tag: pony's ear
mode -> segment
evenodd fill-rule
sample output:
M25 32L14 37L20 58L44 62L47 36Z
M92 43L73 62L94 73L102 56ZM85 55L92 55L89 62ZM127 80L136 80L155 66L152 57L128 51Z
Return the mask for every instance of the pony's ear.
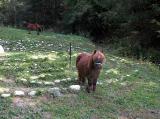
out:
M95 54L97 51L98 50L94 50L93 54Z

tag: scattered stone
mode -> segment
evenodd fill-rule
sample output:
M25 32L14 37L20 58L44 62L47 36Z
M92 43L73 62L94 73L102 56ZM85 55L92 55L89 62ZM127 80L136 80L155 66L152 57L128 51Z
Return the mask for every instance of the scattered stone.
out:
M0 88L0 93L10 92L9 91L9 89L7 88Z
M28 93L28 95L33 97L36 96L37 92L36 91L32 91Z
M31 84L35 84L38 83L34 80L30 81Z
M60 88L62 89L61 92L65 94L66 93L68 93L68 89L66 88Z
M2 46L0 44L0 54L5 52L4 51L4 50Z
M9 93L5 93L7 94L1 94L1 97L6 98L11 96L11 94Z
M125 82L120 83L122 86L126 86L128 84Z
M60 81L67 81L67 79L63 79Z
M60 83L60 80L56 80L53 82L57 83Z
M143 119L138 117L137 117L136 119Z
M14 94L14 96L25 96L25 93L22 91L15 91Z
M61 91L60 93L60 88L56 87L52 88L50 88L49 87L48 92L54 96L54 97L58 97L62 96Z
M139 70L134 70L135 73L139 72Z
M112 61L116 61L116 59L111 58L110 60Z
M39 74L39 77L44 78L45 76L45 74L41 74L40 76Z
M44 83L42 81L38 81L38 82L35 83L41 85Z
M75 80L78 80L78 78L75 78Z
M102 85L104 83L100 82L97 82L97 85Z
M105 81L110 84L110 83L114 83L118 81L118 79L110 79Z
M71 92L75 92L75 93L79 92L81 88L80 85L71 85L70 87L69 85L69 89Z
M44 85L49 86L55 85L55 83L53 82L44 82Z
M107 80L105 81L110 84L111 83L113 82L112 79Z
M22 78L21 80L20 78L20 81L25 82L27 82L27 79Z
M71 81L71 78L67 78L67 81Z
M33 80L34 79L38 79L40 77L36 76L32 76L29 78Z

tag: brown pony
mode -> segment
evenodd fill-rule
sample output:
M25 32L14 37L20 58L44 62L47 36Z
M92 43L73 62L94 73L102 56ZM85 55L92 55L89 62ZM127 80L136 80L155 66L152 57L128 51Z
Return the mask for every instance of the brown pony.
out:
M31 23L27 23L27 28L29 32L29 34L30 34L32 30L36 30L37 31L37 35L39 35L39 34L42 30L42 26L36 23L35 24Z
M102 65L105 61L105 57L103 53L103 51L95 50L92 54L88 53L82 53L78 55L76 61L76 65L78 72L78 76L79 80L78 80L81 85L81 83L84 84L85 82L85 78L89 79L88 80L87 92L90 93L91 90L95 91L96 89L96 85L98 77L102 68Z

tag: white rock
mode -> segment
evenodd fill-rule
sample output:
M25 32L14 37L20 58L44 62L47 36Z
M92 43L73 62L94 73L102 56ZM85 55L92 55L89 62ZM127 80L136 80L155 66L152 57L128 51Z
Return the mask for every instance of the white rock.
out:
M38 83L34 80L30 81L31 84L35 84Z
M40 77L36 76L32 76L29 78L33 80L34 79L38 79Z
M112 79L107 80L105 81L110 84L111 83L113 82Z
M120 82L120 85L125 86L128 84L126 82L122 82L121 84Z
M37 95L35 94L38 92L34 91L32 91L28 93L28 95L33 97Z
M21 78L23 79L19 79L23 82L27 82L27 79Z
M0 53L4 53L4 50L2 46L0 44Z
M60 83L60 80L56 80L53 82L57 83Z
M68 88L63 88L61 89L66 91L67 89Z
M44 85L48 86L55 85L55 83L53 82L44 82Z
M135 73L139 72L139 70L134 70Z
M116 61L117 60L113 58L109 59L112 61Z
M55 97L59 97L63 95L61 93L60 90L61 92L60 88L56 87L52 88L50 88L49 87L48 92L54 96Z
M78 78L75 78L75 80L78 80Z
M81 88L80 85L71 85L70 87L69 85L69 90L73 92L79 92Z
M10 88L0 88L0 92L1 94L4 93L11 91L8 89Z
M41 85L44 83L42 81L38 81L38 82L35 83Z
M45 74L41 74L40 76L39 74L39 77L44 78L45 76Z
M25 96L25 93L22 91L15 91L14 94L16 96Z
M97 82L97 85L102 85L104 83L100 82Z
M63 79L60 81L67 81L67 79Z
M71 81L71 78L67 78L67 81Z
M12 95L8 93L5 94L1 94L1 97L6 98L6 97L10 97Z

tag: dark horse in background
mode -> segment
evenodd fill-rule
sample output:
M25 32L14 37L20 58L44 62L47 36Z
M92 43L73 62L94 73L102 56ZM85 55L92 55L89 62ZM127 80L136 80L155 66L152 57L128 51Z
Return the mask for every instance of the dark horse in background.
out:
M37 23L33 23L25 22L24 24L25 28L27 28L29 34L31 34L31 31L37 31L37 35L41 34L39 33L42 32L43 28L42 25L41 25Z

